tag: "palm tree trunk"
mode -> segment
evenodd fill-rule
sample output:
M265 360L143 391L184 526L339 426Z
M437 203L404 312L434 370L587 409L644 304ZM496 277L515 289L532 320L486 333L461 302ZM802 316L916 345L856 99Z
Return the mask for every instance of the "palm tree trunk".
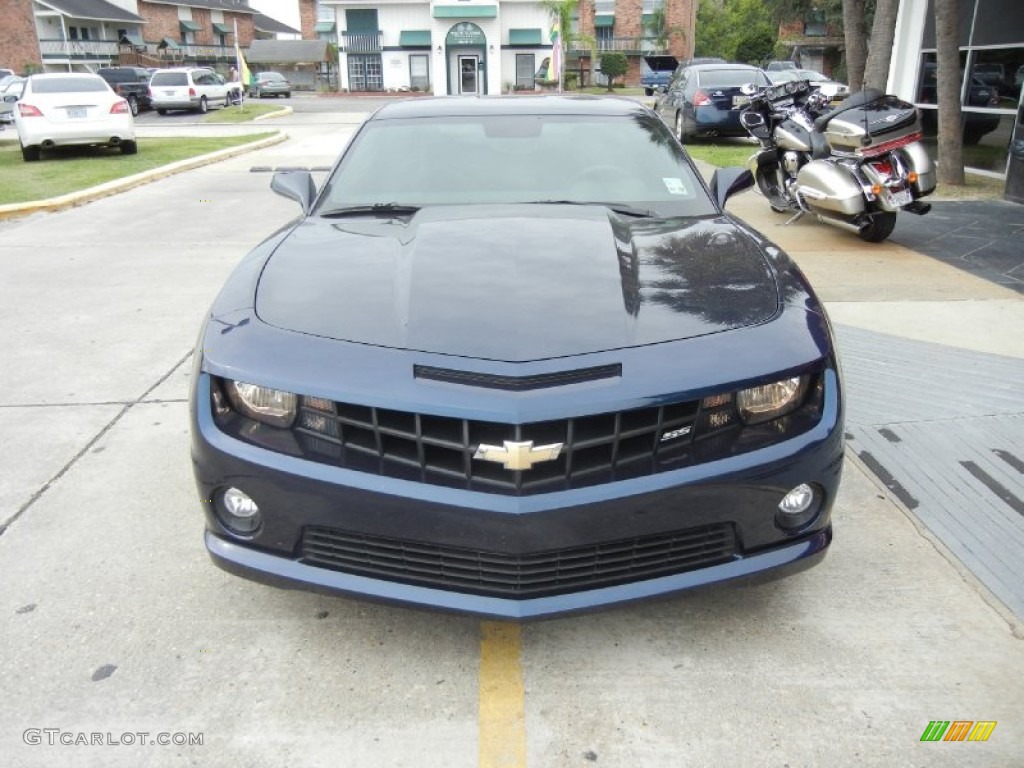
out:
M864 87L886 91L895 32L896 19L901 0L877 0L871 35L871 42L864 73Z
M864 0L843 0L843 18L848 85L852 91L859 91L863 87L864 69L867 56L867 49L866 28L864 14Z
M962 147L961 76L960 69L958 16L958 0L934 0L937 56L938 149L938 181L945 184L964 185L964 173Z

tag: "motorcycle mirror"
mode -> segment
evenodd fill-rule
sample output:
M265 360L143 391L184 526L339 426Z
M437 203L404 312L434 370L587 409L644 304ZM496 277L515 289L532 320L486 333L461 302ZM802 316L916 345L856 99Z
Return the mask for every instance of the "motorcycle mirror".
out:
M709 185L710 190L720 208L724 208L726 201L732 196L748 189L754 185L754 176L749 170L739 167L727 167L718 169L714 172Z
M745 83L740 86L740 90L742 94L748 96L754 96L757 92L757 86L752 83Z

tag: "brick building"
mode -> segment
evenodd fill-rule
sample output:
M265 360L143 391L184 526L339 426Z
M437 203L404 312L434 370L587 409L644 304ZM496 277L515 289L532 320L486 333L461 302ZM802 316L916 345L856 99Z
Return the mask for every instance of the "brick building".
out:
M243 49L248 48L255 35L253 16L257 13L243 0L4 0L4 12L0 29L0 65L20 72L43 71L88 71L118 63L151 66L199 64L225 69L234 61L236 39ZM315 0L296 0L303 4L315 6Z
M341 86L350 90L427 89L438 95L497 94L511 87L533 89L536 71L551 54L551 15L534 0L319 0L316 31L333 29L340 56ZM580 0L572 30L595 40L597 53L620 50L630 62L626 83L639 83L644 55L670 52L678 58L688 58L692 52L697 0ZM577 71L585 84L598 80L599 56L592 56L590 46L570 39L567 54L567 71ZM660 36L649 27L662 12L665 22Z

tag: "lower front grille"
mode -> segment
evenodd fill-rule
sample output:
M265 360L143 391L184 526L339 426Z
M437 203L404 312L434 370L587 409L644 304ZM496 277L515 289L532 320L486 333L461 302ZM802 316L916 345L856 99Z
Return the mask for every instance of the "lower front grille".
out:
M523 599L556 595L632 582L681 573L729 561L737 556L737 542L732 524L719 524L656 535L543 552L514 555L381 537L317 527L306 528L302 540L301 561L306 564L384 580L485 596Z

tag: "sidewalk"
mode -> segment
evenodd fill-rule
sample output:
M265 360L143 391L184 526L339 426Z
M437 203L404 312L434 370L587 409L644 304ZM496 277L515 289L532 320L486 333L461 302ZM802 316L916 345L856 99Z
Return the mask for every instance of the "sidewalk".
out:
M847 387L847 447L888 487L893 497L1019 618L1024 618L1024 333L1024 252L1019 244L1024 227L1024 207L999 201L938 202L926 217L901 214L893 237L881 244L862 243L856 236L815 221L811 216L784 227L787 217L772 213L761 196L750 192L729 201L727 208L756 227L790 254L803 269L825 303L835 326Z

